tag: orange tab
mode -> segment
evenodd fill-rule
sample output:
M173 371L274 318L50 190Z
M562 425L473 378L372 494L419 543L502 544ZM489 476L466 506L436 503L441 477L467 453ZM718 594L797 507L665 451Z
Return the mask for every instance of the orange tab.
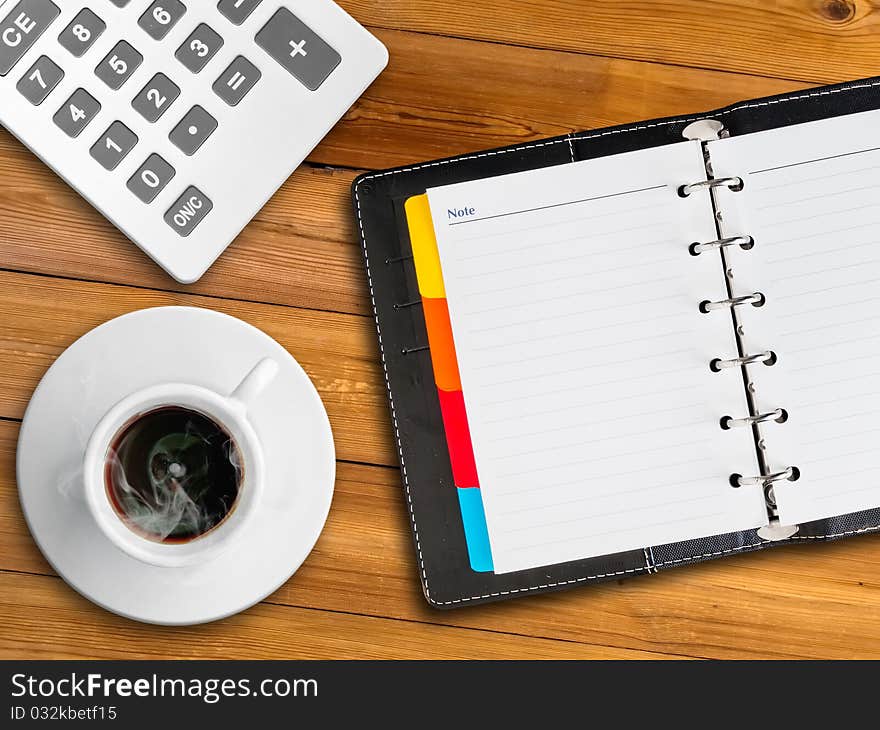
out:
M451 326L449 311L446 299L439 299L423 298L422 302L436 384L439 389L450 391L461 391L461 384Z

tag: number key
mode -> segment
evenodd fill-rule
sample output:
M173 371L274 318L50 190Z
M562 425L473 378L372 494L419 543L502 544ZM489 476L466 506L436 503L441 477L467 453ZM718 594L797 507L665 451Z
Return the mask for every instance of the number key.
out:
M120 41L110 52L95 69L95 74L112 89L117 90L121 87L141 64L144 57L126 41Z
M180 95L180 88L163 74L158 72L134 99L132 103L133 108L151 123L155 123L167 110Z
M94 13L88 9L82 9L58 38L60 44L76 57L82 57L106 29L106 24Z
M186 68L194 73L199 73L224 44L223 39L206 24L200 24L179 48L175 54L177 58Z
M106 170L111 171L115 169L137 144L139 140L137 136L121 122L115 121L106 131L93 146L90 151L91 156L103 166Z
M138 22L139 26L143 29L155 40L163 40L168 33L186 13L186 7L178 0L156 0L141 17Z
M220 0L218 6L219 12L235 25L242 25L244 22L260 4L263 0Z
M99 112L101 108L100 103L85 90L81 88L76 90L73 94L58 111L53 119L56 125L70 137L75 139L83 131Z
M17 84L18 91L35 106L40 105L64 77L64 72L50 59L46 56L42 56L37 61L27 72Z
M143 202L148 204L152 202L174 177L176 172L170 164L157 154L152 154L130 179L127 184L128 189L133 193Z

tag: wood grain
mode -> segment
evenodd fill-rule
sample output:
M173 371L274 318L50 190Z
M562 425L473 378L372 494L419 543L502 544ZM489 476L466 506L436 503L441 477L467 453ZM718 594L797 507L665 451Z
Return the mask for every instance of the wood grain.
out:
M173 281L103 217L6 132L0 128L0 179L16 183L0 185L0 219L16 223L0 227L0 247L3 268L51 275L132 284L152 288L358 314L370 313L360 249L354 245L353 221L349 211L349 188L356 172L305 166L299 169L198 283L187 287Z
M331 612L261 604L242 614L210 625L180 628L146 627L96 609L56 578L0 572L0 620L5 628L0 637L0 659L132 659L278 659L567 659L655 657L638 651L596 647L569 642L421 624Z
M800 82L664 65L392 31L376 33L388 47L392 58L386 71L310 157L313 162L367 168L381 168L582 130L661 116L705 111L747 98L802 88L807 84Z
M781 549L769 554L745 556L658 575L581 588L561 594L520 599L516 601L449 612L430 609L421 597L397 470L340 463L333 506L328 523L311 556L292 579L269 599L272 604L418 622L427 640L436 625L565 640L611 651L631 649L674 656L743 658L766 657L880 658L880 637L874 627L880 619L880 572L876 559L880 537L862 538L840 544ZM49 575L53 573L31 541L18 507L12 467L17 424L0 422L0 570Z
M647 61L827 83L876 75L880 66L880 48L875 40L880 27L880 8L871 0L623 0L488 0L450 5L427 0L341 0L340 4L368 25L441 35Z
M533 0L527 3L484 0L453 4L422 0L340 0L348 10L373 27L391 51L391 65L204 278L193 287L175 284L8 134L0 130L0 488L0 657L210 658L385 657L880 657L880 536L786 548L555 594L449 612L432 611L422 599L396 462L360 254L353 231L348 187L359 169L384 167L656 116L697 112L756 96L876 73L878 12L869 0L651 0ZM303 364L328 406L340 459L337 486L328 524L311 556L293 578L260 607L214 625L184 629L150 628L108 615L72 592L52 571L33 544L18 507L14 476L14 450L19 418L37 381L63 349L95 325L128 311L167 303L209 307L240 317L274 336Z
M0 340L0 417L20 418L35 386L56 357L79 337L97 325L124 313L155 306L182 305L212 308L247 321L275 338L293 355L308 374L318 390L330 416L339 459L393 466L398 461L392 445L386 391L380 371L375 331L366 317L225 300L194 295L84 282L0 271L0 322L4 322Z

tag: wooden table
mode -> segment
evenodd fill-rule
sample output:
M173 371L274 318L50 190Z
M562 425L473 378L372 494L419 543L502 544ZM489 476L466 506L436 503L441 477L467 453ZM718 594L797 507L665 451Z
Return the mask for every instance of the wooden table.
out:
M448 612L429 610L419 591L362 264L352 224L348 185L360 171L657 116L697 112L747 98L880 73L880 12L870 0L468 0L340 0L344 7L388 44L391 66L204 278L193 287L175 284L16 141L0 129L0 627L0 657L61 658L449 658L880 657L880 535L776 550L552 595ZM312 555L290 581L262 604L236 617L207 626L169 629L141 625L108 614L74 593L50 569L29 537L17 500L13 460L20 421L31 392L54 358L88 329L125 312L166 303L210 307L250 321L285 345L312 377L331 416L339 459L336 492L328 524Z

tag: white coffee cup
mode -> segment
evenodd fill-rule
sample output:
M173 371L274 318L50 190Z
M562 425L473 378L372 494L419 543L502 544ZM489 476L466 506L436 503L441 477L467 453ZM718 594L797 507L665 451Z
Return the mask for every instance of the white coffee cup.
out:
M263 489L265 466L260 442L248 418L249 406L276 376L278 365L274 359L266 358L257 363L230 394L223 395L205 387L183 383L165 383L142 389L120 400L104 415L91 434L84 457L84 480L86 501L98 527L115 546L135 559L159 567L182 567L210 561L233 544L258 507ZM236 501L230 512L219 524L202 535L182 543L158 542L138 533L119 515L111 500L106 479L107 460L118 435L138 418L154 410L169 406L189 409L208 417L226 430L237 447L243 471Z

